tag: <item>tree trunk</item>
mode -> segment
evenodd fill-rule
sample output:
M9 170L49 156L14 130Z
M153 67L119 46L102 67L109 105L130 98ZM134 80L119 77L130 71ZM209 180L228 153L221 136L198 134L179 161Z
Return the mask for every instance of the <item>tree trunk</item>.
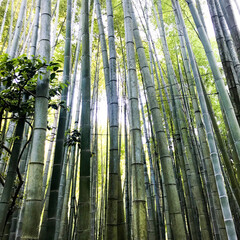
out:
M35 104L35 113L34 120L35 118L33 137L32 149L28 172L28 179L27 183L25 209L23 224L23 228L22 239L38 239L39 226L41 213L42 203L42 180L44 159L45 145L47 122L48 102L49 82L49 72L45 68L41 70L43 71L42 79L38 78L37 89ZM51 0L41 1L41 10L42 8L41 19L40 46L39 53L41 57L46 59L48 64L50 60L50 31L51 25Z
M80 167L80 187L78 208L77 231L76 237L80 240L86 240L90 239L90 159L91 155L90 150L90 85L91 81L90 76L90 66L89 43L89 28L88 23L89 17L88 0L84 0L82 3L83 12L82 21L82 63L81 68L82 90L82 99L81 122L81 144Z
M211 122L207 108L201 84L197 70L195 61L193 57L193 53L191 47L185 27L184 28L184 35L192 68L197 89L200 104L203 116L203 120L207 134L207 138L209 146L211 159L213 166L215 177L219 195L221 205L228 238L233 239L237 239L237 238L230 208L229 206L228 197L225 190L223 176L221 170L220 163L217 152L216 144L214 139L213 130L211 124ZM184 26L183 16L180 13L179 15L182 26ZM180 8L177 0L176 4L179 14L180 12ZM194 11L195 13L195 8Z

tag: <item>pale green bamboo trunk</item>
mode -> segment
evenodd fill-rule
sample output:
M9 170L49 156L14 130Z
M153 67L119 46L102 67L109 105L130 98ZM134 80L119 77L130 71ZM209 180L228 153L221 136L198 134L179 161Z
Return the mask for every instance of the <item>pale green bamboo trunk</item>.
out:
M144 167L142 159L141 129L140 124L140 116L138 106L138 94L136 69L135 54L133 39L133 29L131 11L131 5L129 1L125 0L123 2L124 15L125 37L127 57L127 64L128 74L127 83L128 99L130 108L130 122L131 144L132 155L131 160L132 186L132 199L133 223L132 227L133 233L133 239L140 239L144 240L147 239L147 222L146 207L145 198L144 175Z
M191 47L186 30L186 28L184 28L184 35L192 68L197 89L200 104L203 116L203 121L205 126L210 152L210 154L213 166L218 192L223 213L223 216L226 228L227 234L229 239L237 239L237 238L231 212L229 205L228 199L225 188L219 160L216 146L213 134L213 130L211 124L211 122L207 108L205 99L203 93L201 84L197 70L196 65ZM180 20L183 26L184 26L183 22L184 22L182 17L180 14ZM178 12L181 12L177 1L177 5ZM194 12L196 12L195 10L194 8Z
M70 209L68 225L67 233L67 239L72 240L73 237L72 236L74 233L74 229L73 224L76 223L75 218L76 210L75 212L76 190L77 182L77 178L79 163L79 156L78 158L79 151L79 147L75 147L74 152L77 156L75 160L75 169L74 174L72 178L71 196L70 205Z
M8 216L8 212L10 209L10 205L9 204L13 190L14 183L17 173L18 162L18 158L20 153L21 146L23 134L26 115L25 116L19 115L20 119L18 121L15 132L14 137L15 135L15 140L13 144L13 149L12 147L11 155L9 161L9 165L5 182L3 190L0 201L0 239L2 239L4 233L4 229L6 222L10 216Z
M196 0L196 7L200 18L204 28L207 34L207 29L204 16L202 6L201 5L201 1L200 0Z
M178 123L175 123L175 125L178 124L181 138L181 142L184 158L185 170L189 179L192 193L194 197L194 201L198 210L200 224L201 228L201 232L202 236L206 239L211 239L211 230L209 222L207 208L201 184L201 182L196 162L195 156L193 155L189 140L189 135L188 133L184 115L182 110L181 103L177 97L173 97L179 95L177 87L176 77L173 68L168 48L164 31L163 19L162 18L161 2L158 0L158 7L161 23L160 21L161 26L159 27L160 33L162 40L163 46L163 50L166 60L169 78L173 96L172 97L175 99L176 108L176 114L175 119L176 117Z
M55 14L56 12L55 17L55 21L53 25L53 15L52 18L52 23L53 27L52 28L51 43L51 57L52 59L55 50L56 44L56 34L58 21L59 15L59 10L60 0L57 0L56 3L56 7Z
M82 63L81 68L82 90L82 99L81 122L81 143L80 166L80 187L78 207L77 228L76 238L80 240L86 240L90 239L90 159L91 155L90 150L90 85L91 81L90 76L90 65L89 42L89 24L88 26L89 17L88 0L84 0L82 3L82 9L83 7L82 16Z
M34 26L31 39L30 57L32 60L36 53L36 48L38 36L39 22L40 5L41 1L39 0L36 3L35 17L34 18L33 24ZM19 164L20 172L20 173L24 178L24 183L21 190L20 195L24 193L25 188L25 184L27 177L27 170L29 159L28 157L31 149L29 145L31 143L28 143L27 149L25 149L21 160ZM22 226L22 221L24 212L25 200L25 198L22 202L21 200L22 206L18 213L17 218L17 223L15 227L15 232L17 233L13 235L13 239L15 239L15 235L18 239L20 234L21 236ZM22 142L27 144L27 140L29 132L29 125L25 123L25 141Z
M227 24L220 6L219 1L214 0L214 4L215 3L218 16L221 26L221 28L223 32L226 42L227 46L233 62L234 68L237 74L238 78L238 84L240 84L240 61L238 58L234 44L232 38L228 29Z
M144 151L144 147L143 150L143 155L142 153L144 164L144 174L145 184L147 199L148 219L148 237L153 240L157 238L157 232L155 206L155 200L153 196L153 192L156 188L151 187L152 182L152 180L150 184L148 173L146 162L146 157ZM150 166L151 180L153 179L153 170L151 152L150 147L150 143L148 137L146 122L145 117L142 100L141 95L142 94L139 94L139 98L140 102L142 119L143 123L145 140L147 144L149 161L150 162Z
M110 149L109 172L108 201L107 210L107 238L112 239L117 239L117 228L118 190L118 170L119 166L118 157L118 100L116 88L116 56L114 35L113 16L112 10L111 1L107 1L108 21L109 48L110 58L108 61L108 56L106 43L103 24L101 14L100 4L98 0L96 0L96 9L98 21L103 59L105 82L107 97L109 118L110 130Z
M145 162L144 167L144 173L145 185L147 198L148 220L147 218L148 224L148 238L151 239L155 240L156 238L156 230L155 225L156 223L154 217L154 209L153 202L151 196L151 188L149 180L148 171L147 169L145 156L144 149L143 150L143 158Z
M117 147L120 145L118 138L119 127L119 123L118 116L119 118L117 86L116 61L115 36L114 29L113 15L112 0L107 0L106 3L107 11L108 35L109 57L109 73L110 99L110 113L109 117L110 131L110 151L109 174L108 202L107 223L107 238L112 238L112 224L115 219L116 215L119 220L123 214L123 203L119 197L121 197L121 178L119 175L120 171L120 159L117 153L121 150ZM117 225L118 239L125 239L125 232L124 225L120 224L123 226ZM116 206L119 212L111 212L116 211ZM118 183L120 179L120 184ZM122 212L120 214L119 210ZM116 203L116 199L118 199Z
M209 41L199 18L193 3L192 0L187 1L187 2L195 23L199 34L200 39L204 47L212 72L217 90L219 93L219 98L221 99L222 105L222 110L225 114L230 130L230 134L232 135L234 146L236 149L238 156L239 160L240 158L240 131L238 123L231 103L230 98L225 87L223 79L220 72Z
M232 4L230 0L219 0L219 2L222 8L224 15L225 18L227 22L235 47L237 52L238 58L240 61L240 30L238 25L237 22L238 21L236 16L235 15Z
M240 88L238 79L237 74L235 71L232 59L227 47L226 39L225 38L222 31L220 22L218 16L216 7L215 2L214 0L208 0L208 5L210 12L211 17L214 28L216 39L218 44L219 54L221 58L222 63L228 86L230 94L230 96L235 112L235 113L239 123L240 121Z
M15 57L17 52L17 48L19 43L20 34L22 29L22 24L24 17L24 15L27 3L27 0L23 0L21 4L20 13L19 11L17 23L15 29L14 35L11 44L10 53L9 51L10 58L14 58Z
M219 127L218 127L214 112L213 111L211 103L206 92L205 86L201 82L203 90L203 91L206 101L207 106L211 120L216 137L216 138L218 145L219 148L222 155L223 163L225 164L226 168L232 188L239 205L239 203L240 190L239 186L234 170L232 166L231 158L227 152L227 146L224 142L221 135Z
M1 40L4 28L6 19L7 11L8 13L8 8L10 0L7 0L6 9L5 7L4 15L2 21L0 32L0 43L1 41Z
M211 190L209 192L210 196L208 197L213 198L214 204L214 206L209 205L214 208L212 214L213 216L217 214L217 218L212 220L214 221L212 222L217 221L219 230L218 229L216 229L217 233L220 230L221 235L224 237L226 236L224 224L222 216L220 204L217 192L216 182L215 181L214 174L211 162L210 161L210 157L209 148L207 143L206 136L204 129L204 127L200 113L200 109L197 101L197 97L195 93L193 78L192 79L190 65L185 47L183 32L183 28L180 24L177 14L179 13L175 12L176 16L175 15L177 25L178 27L178 31L183 59L188 82L189 84L189 90L192 97L193 107L195 115L197 128L200 142L201 146L202 156L202 160L206 166L207 170L207 176L209 179L210 188ZM172 1L174 6L174 10L177 11L174 1ZM209 202L211 202L210 199Z
M11 144L7 139L11 138L13 135L15 130L16 124L16 122L12 121L10 121L8 125L8 129L6 135L4 143L4 147L5 146L9 149L10 149L12 145ZM6 163L4 159L8 156L9 153L5 150L4 149L1 155L1 163L0 168L1 166L0 170L1 174L5 174L3 173L7 170L6 167ZM0 197L2 193L1 189L2 190L0 187Z
M48 96L49 74L46 69L43 69L43 73L42 79L39 79L37 85L37 90L35 104L35 116L34 131L31 156L28 172L28 177L26 193L25 211L24 215L22 239L38 239L39 226L42 203L42 181L45 145L47 123L48 101ZM51 0L45 0L47 1L42 1L41 6L42 11L41 16L40 48L39 53L41 57L46 59L47 63L49 62L50 58L50 49L51 15Z
M48 214L47 227L48 237L51 239L57 239L59 227L59 223L61 214L57 213L58 209L62 209L63 197L59 200L59 190L60 186L61 172L63 167L64 155L64 142L66 126L67 114L67 102L68 86L70 79L70 71L71 49L71 10L72 12L71 4L70 0L67 3L67 9L66 32L66 38L64 56L63 82L66 85L62 92L61 97L61 101L63 102L63 106L60 109L59 119L57 131L55 150L54 154L52 178L50 188L50 192L48 210ZM61 190L61 195L63 196L62 191ZM65 156L65 162L67 157Z
M31 145L32 131L31 129L31 134L29 138L28 139L29 131L30 129L28 124L26 122L25 125L25 131L22 143L22 146L26 146L21 157L21 159L19 163L19 171L23 178L23 182L24 181L20 191L19 195L22 196L24 195L25 187L26 180L27 176L28 163L31 150ZM15 231L16 231L16 235L14 239L20 239L20 237L22 230L22 221L24 209L24 203L25 199L24 198L20 200L21 205L19 204L20 205L18 210L17 223Z
M131 239L131 229L130 214L131 206L130 208L129 193L129 161L128 146L128 142L127 115L126 93L126 79L125 62L125 58L123 59L124 63L124 79L123 86L124 90L123 93L124 111L124 135L125 153L125 191L124 195L125 201L125 208L126 218L127 238L128 240Z

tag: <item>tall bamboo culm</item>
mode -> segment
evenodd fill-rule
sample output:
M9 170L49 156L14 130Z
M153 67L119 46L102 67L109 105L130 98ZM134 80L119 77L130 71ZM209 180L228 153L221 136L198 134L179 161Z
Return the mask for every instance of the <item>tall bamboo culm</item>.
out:
M219 93L219 99L221 99L222 105L222 110L224 113L226 117L234 144L238 157L239 160L240 158L240 130L238 122L229 96L225 87L225 85L221 74L218 67L217 62L215 58L209 41L205 31L200 20L195 7L192 0L187 0L189 1L186 1L188 5L192 15L199 34L199 36L204 48L208 59L209 65L210 65L215 82L216 88Z
M226 191L224 186L224 182L219 159L218 156L216 144L214 138L212 126L207 107L202 88L200 80L195 61L189 40L188 35L186 30L178 1L176 1L176 5L181 23L183 27L184 35L192 68L197 89L200 104L203 116L203 121L205 125L205 128L207 136L208 144L209 146L211 159L213 166L217 187L223 214L223 216L227 233L229 239L237 239L235 228L233 221L231 212Z
M148 101L150 105L150 109L153 119L154 128L156 133L157 140L161 163L163 170L164 178L166 189L168 202L170 213L170 217L172 224L172 231L175 237L180 239L185 239L186 237L184 228L184 224L181 212L180 203L176 186L176 182L173 169L172 160L170 154L168 150L167 139L163 127L162 118L159 107L157 101L155 89L152 81L145 54L142 44L135 17L133 17L134 36L137 49L137 52L141 70L143 75L143 79L145 83L147 93ZM174 202L171 201L174 199Z
M144 176L144 166L142 156L141 132L140 121L140 115L138 106L138 94L136 68L135 56L135 52L133 38L133 29L131 4L130 1L124 0L123 2L124 18L125 34L125 38L127 58L127 65L128 73L127 84L128 100L130 108L130 113L129 120L130 124L131 144L131 152L132 194L132 208L133 216L132 232L133 236L131 237L135 240L140 239L144 240L147 239L147 218L145 197Z
M82 0L82 7L83 8L82 15L82 60L81 64L82 94L81 124L81 142L80 165L80 188L78 206L78 214L76 230L77 230L76 237L81 240L86 240L90 239L90 159L91 155L90 150L90 81L91 83L90 74L90 64L89 41L89 28L88 24L89 20L89 0Z
M42 191L43 171L45 144L47 124L48 101L49 85L49 73L46 68L42 69L43 73L42 79L39 79L37 83L37 88L35 104L34 128L32 144L31 157L29 164L27 185L25 207L23 225L22 235L22 239L38 239L39 227L42 204ZM40 46L39 53L41 57L46 59L47 63L50 61L50 43L51 21L51 0L41 1L41 18L40 41Z

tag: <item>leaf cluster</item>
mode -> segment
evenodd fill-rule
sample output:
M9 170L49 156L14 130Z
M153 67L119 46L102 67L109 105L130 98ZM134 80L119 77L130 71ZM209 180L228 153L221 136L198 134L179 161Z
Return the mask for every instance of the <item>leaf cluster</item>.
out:
M68 137L66 141L65 140L65 145L68 146L74 146L75 144L79 144L78 145L80 148L81 140L81 133L77 130L73 130L69 136Z
M28 113L29 114L33 113L37 82L38 78L41 79L40 77L44 70L50 71L50 87L49 96L52 97L56 95L61 93L63 86L59 86L55 81L57 76L60 71L59 69L60 65L56 62L51 62L47 65L46 61L35 58L30 59L23 55L16 58L10 59L7 54L2 54L4 55L0 55L0 82L1 86L0 97L0 112L6 111L14 113L21 115Z

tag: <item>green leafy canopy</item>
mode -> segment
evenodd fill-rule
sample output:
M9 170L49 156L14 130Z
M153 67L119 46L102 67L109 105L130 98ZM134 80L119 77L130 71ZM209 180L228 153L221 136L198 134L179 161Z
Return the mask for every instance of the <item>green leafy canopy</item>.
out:
M6 111L14 113L18 113L20 115L28 113L29 114L33 113L37 82L37 80L42 73L42 69L47 69L50 73L50 87L49 94L50 98L56 95L60 95L62 90L64 86L58 83L57 78L59 73L63 71L59 70L61 64L57 62L51 62L48 64L43 59L43 61L35 57L31 59L27 58L27 56L23 55L16 58L10 59L7 54L2 54L4 55L0 55L0 82L1 86L0 99L0 112Z

